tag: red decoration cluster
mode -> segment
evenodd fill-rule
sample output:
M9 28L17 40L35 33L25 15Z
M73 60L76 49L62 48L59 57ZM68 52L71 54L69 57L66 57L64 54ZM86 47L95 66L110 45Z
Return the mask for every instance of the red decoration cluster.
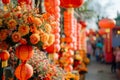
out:
M49 14L53 15L54 18L53 19L57 22L51 22L51 25L53 29L53 33L55 36L55 42L50 46L46 48L46 51L49 53L59 52L60 48L60 33L59 35L60 29L60 22L59 24L60 18L60 7L59 9L60 1L58 0L51 0L53 1L49 0L45 0L44 5L45 5L45 9Z
M60 6L66 8L76 8L82 6L82 5L84 2L84 0L60 0Z

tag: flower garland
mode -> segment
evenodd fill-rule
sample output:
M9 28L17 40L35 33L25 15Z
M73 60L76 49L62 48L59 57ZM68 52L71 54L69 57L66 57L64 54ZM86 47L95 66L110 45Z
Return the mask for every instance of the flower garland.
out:
M52 19L50 14L46 13L42 14L38 14L38 10L36 8L29 10L27 9L26 5L22 4L24 5L20 5L13 7L11 5L7 5L6 8L6 10L0 10L0 44L3 44L1 45L0 45L0 49L5 50L6 50L11 46L15 46L17 44L26 44L34 46L37 46L39 48L43 48L41 49L48 47L46 46L51 46L49 45L53 44L54 40L54 35L52 33L52 28L50 24L51 22L55 22Z

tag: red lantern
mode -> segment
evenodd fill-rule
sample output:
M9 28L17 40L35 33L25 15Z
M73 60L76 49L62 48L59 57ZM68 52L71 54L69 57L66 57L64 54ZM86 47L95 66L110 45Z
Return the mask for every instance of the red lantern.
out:
M58 44L52 44L52 45L46 48L45 50L49 53L59 52L60 48L60 45Z
M79 23L80 23L82 28L86 28L87 24L85 21L79 21Z
M84 0L60 0L60 6L66 8L76 8L81 6L84 2Z
M9 4L10 2L10 0L2 0L2 3L5 4Z
M32 0L18 0L18 2L19 4L24 3L25 3L30 5L32 2Z
M97 32L101 35L107 34L106 33L105 29L101 29Z
M115 20L106 18L102 19L101 19L98 24L99 24L100 28L108 28L112 29L115 25L116 24Z
M33 69L31 65L22 63L23 64L21 64L16 68L15 72L15 76L20 80L26 80L30 78L33 74Z
M46 48L45 50L49 53L53 53L54 51L54 44L52 44L52 45Z
M0 51L0 57L4 62L4 60L8 60L10 56L9 52L5 50L4 49L1 53Z
M21 45L17 47L16 50L16 56L20 59L24 61L25 61L31 58L34 52L32 46L28 45Z

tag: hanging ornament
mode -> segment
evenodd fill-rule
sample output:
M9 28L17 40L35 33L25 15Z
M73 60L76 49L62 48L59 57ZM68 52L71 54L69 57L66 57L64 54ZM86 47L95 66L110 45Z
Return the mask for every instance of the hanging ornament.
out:
M10 3L10 0L2 0L2 3L5 4L5 5Z
M32 66L26 63L26 64L23 63L21 64L16 68L15 72L15 76L20 80L26 80L30 78L33 74L33 70Z
M23 45L20 45L16 48L16 52L15 53L17 57L23 61L25 61L31 58L34 52L33 47L29 45L25 45L27 44Z

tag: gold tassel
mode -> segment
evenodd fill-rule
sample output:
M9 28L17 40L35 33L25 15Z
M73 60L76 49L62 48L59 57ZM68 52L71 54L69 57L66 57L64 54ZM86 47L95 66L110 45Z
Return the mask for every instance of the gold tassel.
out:
M2 68L9 66L8 65L7 60L3 61L2 62Z

